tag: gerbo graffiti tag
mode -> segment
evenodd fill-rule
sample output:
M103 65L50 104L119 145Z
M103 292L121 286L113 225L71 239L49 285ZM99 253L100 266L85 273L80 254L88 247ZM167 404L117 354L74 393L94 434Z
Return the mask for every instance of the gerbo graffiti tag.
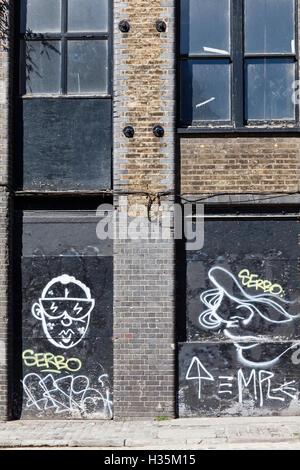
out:
M271 284L273 283L267 280L259 279L259 276L255 274L251 274L249 270L245 269L244 269L239 272L238 276L242 281L242 285L247 287L249 288L253 287L257 290L262 289L264 293L269 293L275 295L280 295L283 293L283 289L281 285L279 284Z
M44 353L36 353L32 350L28 349L23 352L22 357L24 362L26 366L31 367L35 366L43 370L40 372L50 372L60 374L62 370L66 370L70 372L74 372L80 370L82 365L81 361L77 358L71 358L67 359L63 356L59 355L55 356L51 353L48 352Z

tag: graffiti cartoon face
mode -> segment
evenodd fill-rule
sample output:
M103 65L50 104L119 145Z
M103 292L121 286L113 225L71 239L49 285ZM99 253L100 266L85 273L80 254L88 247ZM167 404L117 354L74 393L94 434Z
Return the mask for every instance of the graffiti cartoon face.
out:
M83 283L68 275L65 274L52 280L46 285L38 302L32 306L32 313L34 317L42 322L43 330L50 343L60 348L67 349L71 348L78 344L85 335L89 325L90 319L90 315L96 302L91 298L90 289L86 287Z

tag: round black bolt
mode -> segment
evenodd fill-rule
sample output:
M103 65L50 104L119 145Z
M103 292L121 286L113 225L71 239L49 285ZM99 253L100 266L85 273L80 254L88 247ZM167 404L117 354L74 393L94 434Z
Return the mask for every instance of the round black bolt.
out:
M119 30L123 33L128 33L130 29L130 25L127 20L122 20L121 22L120 20L119 26Z
M156 27L157 31L161 33L166 31L166 29L167 27L165 22L161 20L158 20L156 23Z
M128 138L132 138L134 135L134 130L132 126L126 126L123 130L123 134Z
M158 125L153 128L153 132L154 136L159 137L163 137L164 135L164 130L162 126Z

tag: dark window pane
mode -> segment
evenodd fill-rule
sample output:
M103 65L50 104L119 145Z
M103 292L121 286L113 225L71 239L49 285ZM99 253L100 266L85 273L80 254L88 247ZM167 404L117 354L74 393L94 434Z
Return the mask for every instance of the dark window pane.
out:
M89 31L99 32L108 30L108 0L68 0L68 31L73 32L91 32Z
M230 67L229 60L224 59L216 60L209 59L207 60L189 60L181 62L181 120L190 122L195 121L207 121L230 120Z
M222 54L230 52L230 0L181 0L181 54Z
M292 97L294 91L293 84L295 77L295 62L291 59L250 59L246 61L246 119L263 120L295 119L295 110Z
M294 0L245 0L245 32L246 52L250 53L295 52L295 36L294 13Z
M23 72L23 86L22 93L57 93L60 91L61 49L61 45L59 41L54 41L45 40L41 41L21 41L21 60Z
M67 79L68 83L68 93L91 93L95 92L102 93L107 93L108 59L107 48L108 50L107 40L75 40L68 42L68 75Z
M50 99L46 98L24 99L22 109L23 117L20 137L23 151L23 164L18 166L20 188L42 190L84 190L109 189L111 184L111 100L105 99L81 99L77 97L68 99L60 98Z
M21 32L38 32L42 33L47 32L61 32L61 0L22 0L21 9Z

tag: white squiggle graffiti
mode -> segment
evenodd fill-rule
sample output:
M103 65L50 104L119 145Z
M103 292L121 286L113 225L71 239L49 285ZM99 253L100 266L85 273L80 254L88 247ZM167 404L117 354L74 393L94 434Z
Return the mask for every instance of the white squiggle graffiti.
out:
M239 361L244 365L251 367L270 367L277 363L282 356L291 349L299 346L299 342L292 345L287 348L280 354L268 361L260 362L255 362L245 358L245 352L261 344L261 340L253 335L235 334L235 330L239 328L246 328L251 322L255 314L270 323L277 324L289 323L299 318L299 314L295 315L290 315L284 307L295 303L280 298L273 294L248 295L238 282L234 275L227 270L221 267L212 267L208 274L209 279L216 288L205 291L200 296L200 300L208 308L199 315L199 321L201 326L206 329L215 329L224 326L224 333L226 337L233 341L237 351ZM235 307L231 307L236 310L233 314L229 313L229 318L223 318L226 316L221 311L222 304L225 299L232 301ZM232 286L237 288L238 295L234 294ZM280 317L275 319L271 315ZM268 316L266 313L263 309L267 310ZM231 286L231 290L226 286Z
M95 304L95 300L91 298L90 289L84 284L73 277L65 274L51 280L46 286L43 291L39 301L32 306L32 313L35 318L41 321L44 333L49 342L57 347L65 349L69 349L77 345L84 337L89 326L90 316Z
M89 379L83 375L74 377L70 375L59 379L55 379L52 374L42 377L35 373L31 373L26 375L22 381L24 391L27 398L26 408L34 408L40 411L52 410L55 414L80 412L81 415L101 412L106 418L112 418L112 405L110 389L107 383L107 375L103 374L98 379L100 386L100 390L91 388Z

